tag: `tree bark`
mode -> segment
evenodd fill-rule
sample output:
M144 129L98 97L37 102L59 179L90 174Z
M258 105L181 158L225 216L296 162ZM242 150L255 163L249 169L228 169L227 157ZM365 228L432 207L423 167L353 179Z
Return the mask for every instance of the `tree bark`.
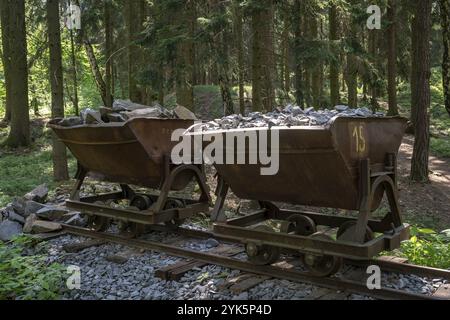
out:
M295 0L293 10L293 18L294 40L294 47L295 55L294 53L295 65L295 90L296 102L299 107L304 108L304 103L303 80L303 69L301 53L301 48L303 40L302 37L302 4L301 0Z
M443 39L443 53L442 74L444 95L445 103L445 107L450 117L450 0L440 0L441 20L442 31Z
M102 101L105 106L107 106L108 101L106 85L100 70L92 45L87 39L83 39L85 49L91 68L97 87L101 96ZM109 99L113 100L112 99L111 96Z
M238 82L239 90L239 109L241 114L244 115L245 113L245 94L244 79L245 75L244 56L243 30L243 17L241 9L239 7L239 1L233 0L233 16L234 24L235 40L237 51Z
M397 26L397 13L396 0L389 0L388 2L387 17L389 21L389 26L387 31L388 37L388 46L387 50L388 56L388 95L389 109L388 116L395 116L399 114L398 110L397 101L397 45L396 40Z
M355 55L353 52L349 52L347 55L346 79L348 91L348 105L352 108L358 108L358 98L357 94L358 84L358 75L357 60ZM349 34L349 39L352 47L356 47L357 43L357 34L358 32L356 23L351 16L349 23L350 23Z
M63 80L62 55L60 27L59 0L47 0L47 19L49 43L50 65L49 65L51 89L52 93L52 118L64 117L64 100L63 95L64 89ZM53 171L55 181L61 181L69 179L66 148L64 144L53 133Z
M112 108L113 103L112 84L112 67L113 63L112 50L112 32L111 9L111 4L108 0L104 0L104 14L105 36L105 53L106 57L105 70L105 107Z
M25 4L24 0L1 0L1 11L2 25L8 25L4 31L2 27L2 37L7 40L3 45L3 59L6 64L5 70L9 79L7 86L7 103L11 111L11 127L9 135L5 143L8 146L13 147L28 146L30 143L30 129L29 112L28 89L28 74L26 33L25 18ZM3 34L7 31L8 35Z
M73 85L73 100L74 110L76 115L79 115L79 107L78 86L78 78L77 71L76 54L73 30L70 30L71 53L71 62L72 64L71 68Z
M330 40L332 43L332 50L335 59L331 62L330 69L330 98L332 107L339 105L340 101L340 95L339 88L340 90L339 79L339 72L340 68L338 63L340 59L339 54L337 51L337 46L336 42L339 41L339 26L338 9L336 5L332 4L329 9L329 30Z
M5 103L5 113L3 121L9 123L11 120L11 106L12 102L10 93L12 92L11 87L11 77L9 68L11 64L9 60L11 56L10 42L10 38L11 30L10 32L11 25L9 5L7 1L1 0L0 5L1 22L2 38L2 57L3 67L5 82L6 98Z
M253 111L272 111L275 101L273 83L273 75L274 71L273 58L274 50L273 39L273 4L272 0L264 0L264 5L254 9L252 13L252 33L253 31L252 46L253 50L252 52L253 60L252 58L253 98Z
M193 17L195 2L190 0L182 4L178 9L176 15L178 18L177 24L183 28L184 28L184 39L180 40L177 50L176 67L176 89L177 103L193 111L194 111L194 70L193 66L195 62L195 59L193 43Z
M431 28L431 16L432 0L421 0L416 5L415 21L417 30L421 30L417 35L415 53L418 63L415 72L412 76L416 79L415 82L417 90L416 97L416 101L413 101L416 112L415 125L415 139L411 170L411 180L418 182L429 182L429 146L430 142L429 119L430 95L430 79L431 75L430 68L430 50Z

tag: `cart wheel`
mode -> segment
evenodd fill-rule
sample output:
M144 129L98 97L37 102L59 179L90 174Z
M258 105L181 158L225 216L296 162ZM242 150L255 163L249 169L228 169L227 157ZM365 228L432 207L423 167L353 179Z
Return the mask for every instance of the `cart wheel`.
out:
M280 248L267 245L260 245L252 242L246 243L246 252L248 257L248 261L255 265L262 266L266 265L270 265L278 261L280 257ZM261 225L254 228L254 230L258 231L273 232L273 231L269 226Z
M149 196L145 195L135 195L130 202L130 207L135 207L139 209L141 211L148 210L151 206L153 203L152 199Z
M97 216L89 216L88 219L88 227L94 231L99 232L103 232L107 230L109 228L110 224L110 219L105 217Z
M351 240L351 236L355 233L357 221L349 221L345 223L338 229L337 234L337 238L338 240L347 241ZM374 234L370 227L368 226L367 225L365 239L365 243L366 243L374 239Z
M310 218L306 216L297 214L291 216L287 219L288 225L289 223L289 228L287 233L291 233L292 231L295 235L304 236L310 236L317 232L317 227L314 221Z
M343 264L343 259L340 257L325 255L307 253L302 256L302 262L310 274L317 277L327 277L336 274L341 268ZM311 239L326 240L334 240L329 236L322 233L316 233L311 236Z
M176 209L180 208L180 209L185 207L184 203L182 201L175 199L168 199L164 208L164 210ZM164 223L168 228L172 229L176 229L183 224L186 220L187 219L173 219L169 221L167 221Z

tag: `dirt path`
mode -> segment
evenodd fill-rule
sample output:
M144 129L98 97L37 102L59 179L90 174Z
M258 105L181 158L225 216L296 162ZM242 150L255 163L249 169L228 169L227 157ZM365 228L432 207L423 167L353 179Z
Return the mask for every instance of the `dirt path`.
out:
M405 215L410 218L417 221L423 221L434 220L440 229L450 228L450 159L438 158L434 156L430 156L430 184L414 184L410 182L409 177L414 140L412 136L406 136L401 147L399 158L400 190L400 202Z

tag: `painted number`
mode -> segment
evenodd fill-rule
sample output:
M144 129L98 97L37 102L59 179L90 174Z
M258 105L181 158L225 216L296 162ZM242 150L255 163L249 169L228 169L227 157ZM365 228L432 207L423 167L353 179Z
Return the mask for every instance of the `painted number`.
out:
M366 140L364 132L364 126L362 125L358 126L355 126L353 132L353 138L355 139L356 153L361 154L365 152L366 152Z

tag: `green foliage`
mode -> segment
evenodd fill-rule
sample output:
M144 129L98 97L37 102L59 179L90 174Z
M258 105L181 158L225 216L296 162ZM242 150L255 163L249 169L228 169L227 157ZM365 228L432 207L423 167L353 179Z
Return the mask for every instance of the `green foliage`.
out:
M33 239L26 237L18 237L10 244L5 244L0 242L0 300L50 300L57 299L62 283L64 283L63 268L61 265L54 263L50 264L46 262L46 256L42 254L36 254L28 255L26 251L43 251L43 248L36 247Z
M410 240L403 243L400 250L402 256L408 258L411 263L419 265L446 269L450 268L450 230L446 230L440 233L438 233L431 229L425 229L414 227L412 229L412 237Z
M6 205L13 197L25 194L40 184L47 183L50 187L55 187L53 180L53 165L50 138L45 135L37 141L32 148L20 151L9 152L8 150L0 149L1 154L0 159L0 207ZM69 167L72 174L75 172L76 166L75 160L69 152Z

